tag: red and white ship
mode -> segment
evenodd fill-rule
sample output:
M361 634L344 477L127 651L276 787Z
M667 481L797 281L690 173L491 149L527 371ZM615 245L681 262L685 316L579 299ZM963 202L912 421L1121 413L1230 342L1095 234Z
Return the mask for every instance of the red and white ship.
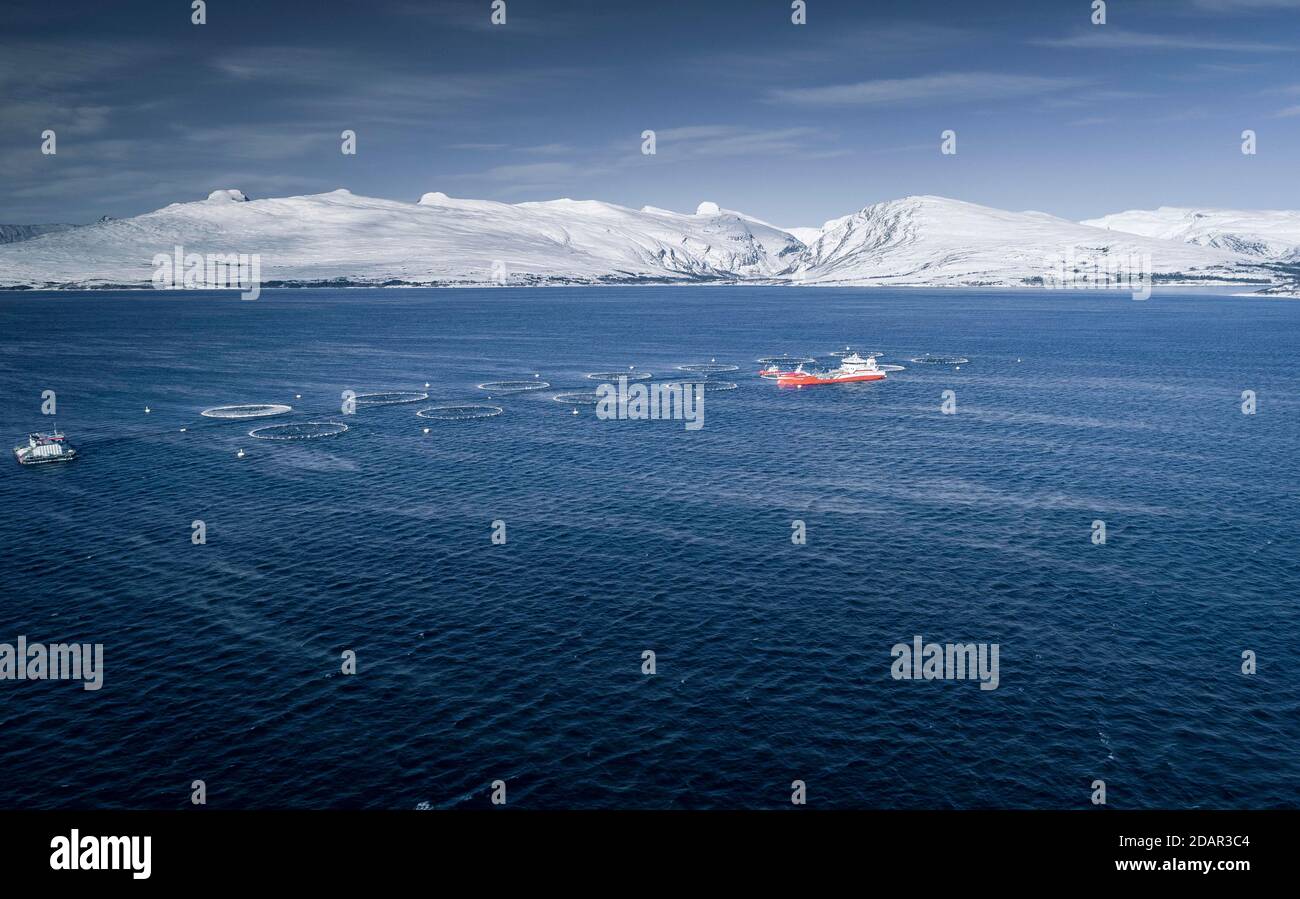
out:
M803 365L799 365L792 371L775 372L775 379L779 386L792 386L796 387L831 384L849 383L882 380L886 378L886 373L876 362L874 355L864 358L855 352L842 358L840 366L835 369L811 372L804 371Z

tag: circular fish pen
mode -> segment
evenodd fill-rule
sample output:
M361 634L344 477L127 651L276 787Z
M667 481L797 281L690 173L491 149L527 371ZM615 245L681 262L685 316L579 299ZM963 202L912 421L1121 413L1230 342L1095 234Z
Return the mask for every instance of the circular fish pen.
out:
M760 357L754 361L767 365L775 364L780 365L787 364L791 365L806 364L810 364L816 362L815 358L803 356L793 356L783 355Z
M721 373L739 371L739 365L709 362L711 363L704 363L679 365L675 368L680 371L702 374Z
M415 413L418 417L443 421L460 421L494 417L502 413L503 409L495 406L474 404L463 404L459 405L438 405L419 410Z
M249 436L260 440L307 440L335 436L348 431L348 425L337 422L300 422L265 426L249 431Z
M653 377L652 373L632 370L626 371L600 372L587 373L586 378L590 380L606 381L611 382L616 381L620 378L626 378L630 381L648 380Z
M557 394L551 398L558 402L574 405L595 405L602 400L601 394L594 392L570 392Z
M205 417L232 420L240 420L270 417L285 414L292 411L292 407L284 404L246 404L244 405L231 405L214 407L203 410L200 414Z
M966 357L951 355L943 355L928 354L910 359L911 362L918 364L965 364L970 361Z
M738 385L733 382L706 380L682 380L684 381L666 382L660 382L667 386L680 386L688 389L692 389L697 385L702 388L704 392L711 392L728 391L737 389Z
M357 393L354 398L357 406L377 406L402 404L420 402L429 399L429 393L411 391L398 391L394 392Z
M550 383L540 380L516 380L510 381L485 382L477 385L478 389L502 394L519 393L545 389L550 387Z

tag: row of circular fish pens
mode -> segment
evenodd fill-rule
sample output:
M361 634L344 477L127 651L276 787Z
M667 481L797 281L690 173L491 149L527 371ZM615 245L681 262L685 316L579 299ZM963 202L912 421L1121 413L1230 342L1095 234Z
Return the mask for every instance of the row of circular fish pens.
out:
M332 436L344 433L350 428L344 423L332 421L320 421L266 425L248 431L250 437L268 440L298 440ZM279 416L293 411L292 406L285 404L242 404L211 407L200 412L204 417L227 420L255 420ZM417 410L416 415L421 418L448 421L468 420L493 417L503 412L502 407L482 404L440 404ZM429 399L429 393L414 391L396 391L354 394L351 401L357 406L380 406L418 403ZM535 375L533 380L496 381L479 384L478 388L491 393L509 395L547 389L552 385ZM643 381L653 377L651 373L630 369L626 372L620 371L588 373L586 377L591 380L612 381L625 377L632 381ZM575 405L594 404L599 401L599 394L592 392L561 392L552 397L556 401ZM740 370L736 365L712 363L678 366L679 370L703 375ZM735 383L703 380L697 381L682 381L677 383L701 383L710 391L737 389Z

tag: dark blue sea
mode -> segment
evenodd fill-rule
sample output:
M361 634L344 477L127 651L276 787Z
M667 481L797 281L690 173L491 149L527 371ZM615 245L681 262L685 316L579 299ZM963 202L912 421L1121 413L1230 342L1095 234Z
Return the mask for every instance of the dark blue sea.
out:
M56 391L58 423L82 457L67 466L0 466L0 641L103 643L104 685L97 693L70 682L0 680L0 807L184 808L202 778L210 808L488 808L491 782L506 780L509 808L790 808L791 781L806 781L809 808L1091 808L1092 781L1105 780L1110 808L1294 807L1300 794L1300 477L1300 302L1163 292L1142 303L1123 294L656 287L563 289L269 291L251 303L230 294L11 293L0 296L0 431L12 446L54 422L40 413L42 390ZM671 422L604 421L551 398L555 390L593 390L584 373L635 368L669 378L679 364L736 363L736 390L707 393L702 430ZM878 383L784 391L756 376L757 356L785 353L821 356L849 344L907 368ZM923 640L999 644L1000 684L892 679L891 646ZM255 424L344 420L348 433L316 441L270 442L247 435ZM286 418L244 423L200 417L212 405L291 403ZM424 390L427 403L341 410L341 392ZM431 403L487 403L505 410L495 418L439 422L414 415ZM537 375L553 389L488 399L477 383ZM924 353L966 356L959 367L908 362ZM806 522L807 545L791 543L793 520ZM1256 391L1257 414L1242 414L1242 391ZM206 522L207 545L192 544L192 521ZM657 674L642 675L642 651L655 651ZM343 651L356 652L357 673L340 673ZM492 544L492 521L506 521L506 544ZM942 391L954 391L956 414L941 414ZM1094 520L1106 522L1106 544L1092 542Z

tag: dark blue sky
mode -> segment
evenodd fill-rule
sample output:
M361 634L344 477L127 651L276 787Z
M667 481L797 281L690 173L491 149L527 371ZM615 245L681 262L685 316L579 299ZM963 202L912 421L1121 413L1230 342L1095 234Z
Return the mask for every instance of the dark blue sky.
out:
M515 201L567 196L688 210L708 199L784 226L814 225L880 200L921 192L1079 218L1127 208L1172 205L1300 208L1300 0L1112 0L1104 27L1090 24L1091 0L808 1L808 25L791 25L789 0L507 0L507 25L490 25L490 0L391 0L299 2L208 0L208 25L190 25L190 0L137 0L127 3L8 0L0 12L0 222L85 221L106 214L128 216L232 186L254 197L335 190L414 201L425 191ZM339 153L339 133L347 127L359 133L356 157ZM58 133L58 156L40 155L40 132L49 127ZM938 152L943 129L958 132L958 156ZM1258 155L1240 153L1240 133L1258 132ZM657 131L658 153L642 156L640 134Z

